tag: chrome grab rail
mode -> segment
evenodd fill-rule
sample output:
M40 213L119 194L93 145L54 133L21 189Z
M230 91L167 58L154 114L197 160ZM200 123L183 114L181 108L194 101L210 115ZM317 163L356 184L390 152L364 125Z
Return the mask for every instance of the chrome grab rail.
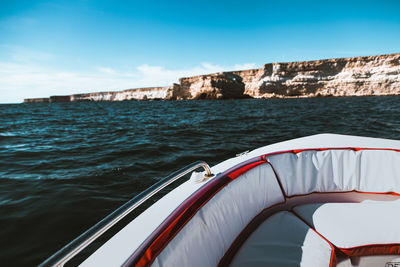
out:
M203 167L206 172L204 179L210 178L214 176L212 173L208 164L202 161L197 161L177 171L162 179L134 197L116 210L103 219L83 233L38 266L42 267L47 266L62 266L85 248L119 221L155 194L173 182L185 175L201 167Z

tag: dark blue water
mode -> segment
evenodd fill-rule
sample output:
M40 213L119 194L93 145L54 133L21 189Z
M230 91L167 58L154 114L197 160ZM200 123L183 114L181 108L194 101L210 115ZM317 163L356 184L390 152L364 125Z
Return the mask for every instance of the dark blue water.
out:
M364 97L356 98L273 99L267 100L251 100L152 102L55 103L41 104L0 105L0 266L31 266L39 263L126 201L159 179L191 162L201 159L213 165L240 152L288 139L325 132L398 139L400 135L400 97Z

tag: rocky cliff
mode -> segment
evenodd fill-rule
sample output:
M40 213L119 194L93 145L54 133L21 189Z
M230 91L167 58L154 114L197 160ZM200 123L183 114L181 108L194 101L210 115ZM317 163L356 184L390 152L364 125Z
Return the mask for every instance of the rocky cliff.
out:
M334 59L303 62L265 64L262 69L234 72L236 74L242 77L245 84L245 93L256 98L281 97L303 97L326 96L355 96L378 95L396 95L400 94L400 54Z
M311 61L284 63L275 63L265 64L263 68L239 71L226 72L183 78L178 79L180 83L165 87L159 87L132 89L115 92L103 92L73 95L69 96L54 96L47 98L24 99L28 103L47 102L98 101L147 100L221 99L231 99L249 97L257 98L286 97L350 96L387 95L400 95L400 53L396 54Z

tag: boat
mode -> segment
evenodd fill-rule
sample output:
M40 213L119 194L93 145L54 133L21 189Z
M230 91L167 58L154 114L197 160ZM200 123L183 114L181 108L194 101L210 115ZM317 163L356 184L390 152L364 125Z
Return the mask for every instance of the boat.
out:
M129 201L44 262L41 266L62 266L98 237L150 197L169 184L191 172L191 178L175 188L152 205L130 222L81 263L81 266L238 266L379 266L392 267L400 265L400 141L386 139L333 134L319 134L273 144L240 154L210 168L205 162L196 162L170 175ZM199 168L205 169L196 173Z

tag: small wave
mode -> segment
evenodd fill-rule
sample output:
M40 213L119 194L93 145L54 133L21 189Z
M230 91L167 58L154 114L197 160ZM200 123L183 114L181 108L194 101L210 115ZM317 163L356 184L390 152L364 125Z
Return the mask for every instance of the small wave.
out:
M8 149L14 149L19 148L17 149L28 146L28 144L15 144L13 145L4 145L3 148Z
M0 133L0 137L15 137L18 135L16 133L8 132L2 132L4 133Z

